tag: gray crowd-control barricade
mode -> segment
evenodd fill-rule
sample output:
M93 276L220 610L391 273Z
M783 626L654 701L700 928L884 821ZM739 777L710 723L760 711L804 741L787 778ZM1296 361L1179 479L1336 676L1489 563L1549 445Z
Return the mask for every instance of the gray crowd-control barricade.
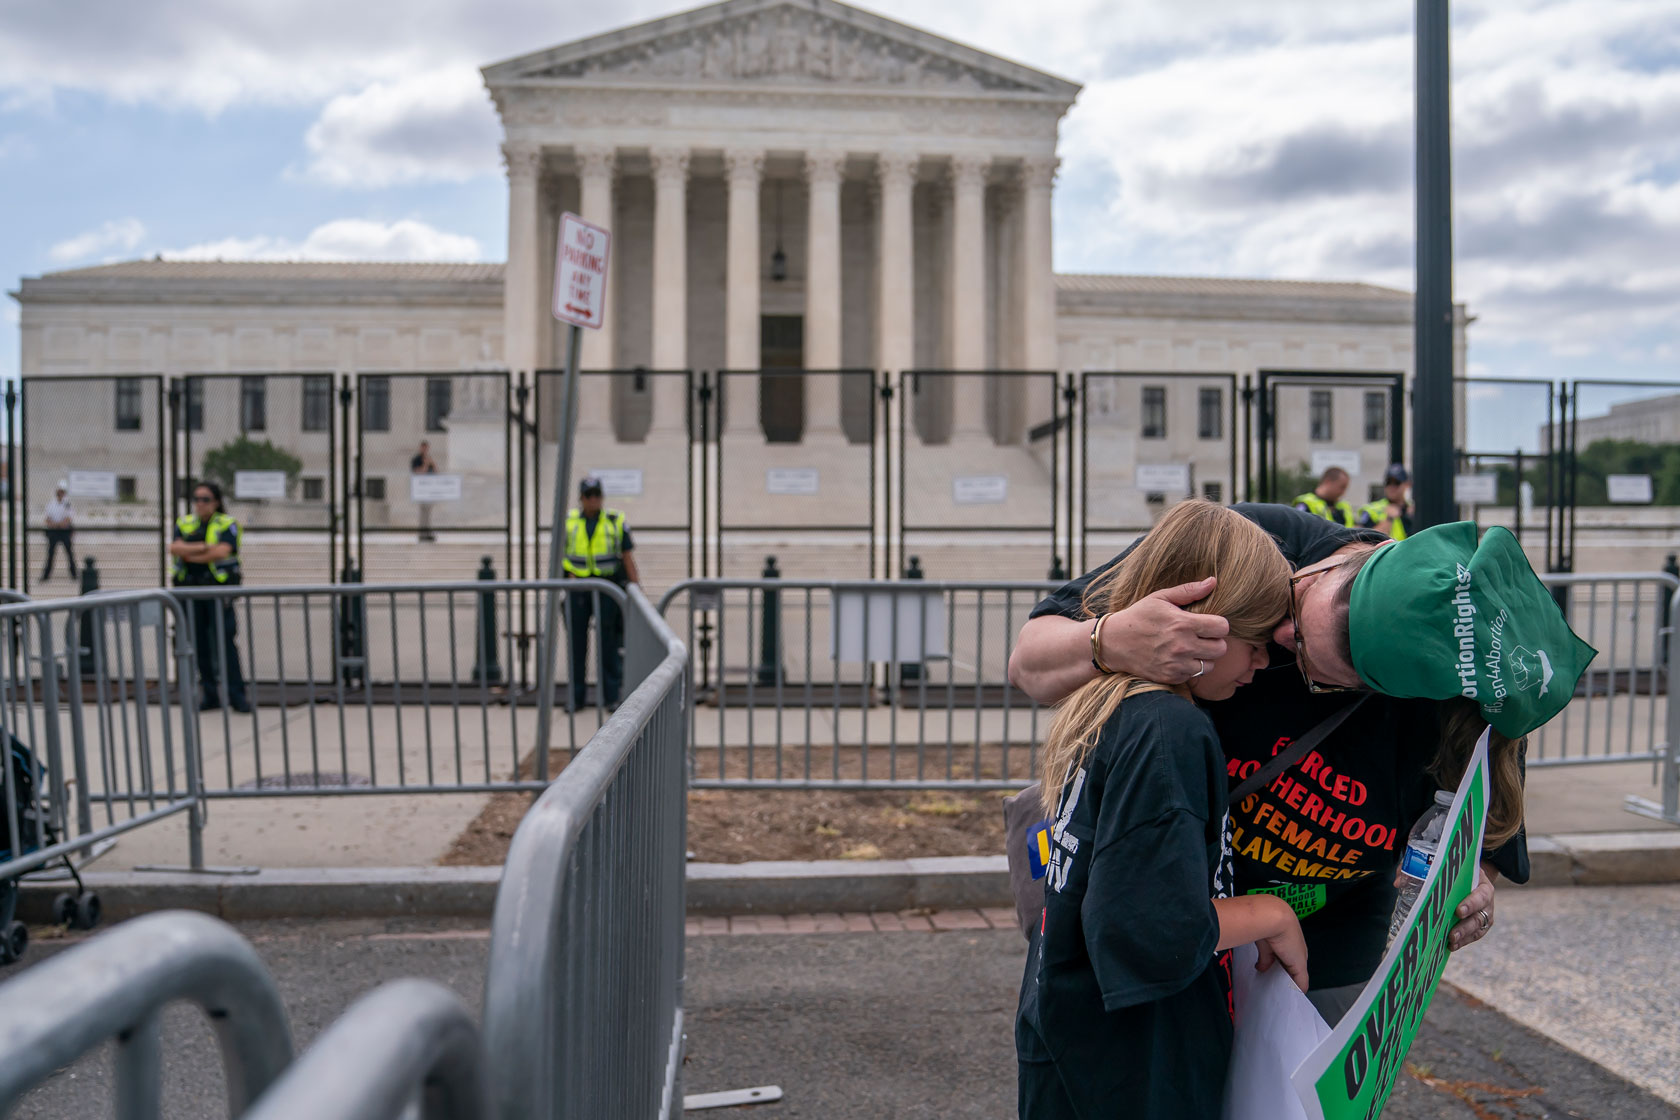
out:
M0 990L0 1113L8 1116L26 1094L68 1064L106 1042L115 1041L113 1092L117 1116L130 1120L162 1116L162 1047L158 1021L165 1006L182 1001L194 1003L206 1014L222 1054L230 1116L239 1116L276 1078L292 1058L292 1044L282 1001L269 973L254 949L225 923L198 913L166 912L137 919L61 953L8 981Z
M1576 633L1599 651L1575 689L1573 699L1555 718L1529 736L1528 767L1566 766L1618 762L1649 762L1660 791L1660 802L1629 796L1628 809L1680 825L1680 705L1672 704L1671 691L1676 610L1680 610L1680 580L1668 573L1550 574L1543 576ZM1536 653L1526 653L1519 671L1548 671Z
M178 813L188 814L189 857L199 861L201 833L199 750L194 694L179 683L192 677L192 652L181 604L163 590L111 592L52 602L24 602L0 606L0 727L6 734L8 763L0 769L0 889L15 877L88 850L124 832Z
M489 1115L483 1051L478 1030L465 1006L452 991L430 980L403 979L390 982L361 998L324 1031L245 1116L246 1120L391 1120L418 1115L419 1120L478 1120Z
M1010 683L1007 666L1019 631L1034 606L1058 584L1051 582L826 581L791 580L689 580L669 589L660 604L693 652L690 666L695 700L689 712L690 776L694 787L845 788L1018 788L1036 777L1037 747L1049 724L1049 711Z
M624 617L624 592L608 581L478 581L455 582L175 588L200 637L198 655L208 667L203 744L205 795L210 798L407 793L466 793L543 789L559 765L578 751L606 718L608 701L599 685L609 667L600 637L606 616ZM542 610L550 594L560 596L557 672L546 697L540 671ZM253 711L239 712L230 685L229 658L236 658ZM570 656L574 629L582 627L587 652L574 668Z
M684 752L687 652L637 587L631 587L627 607L627 669L635 690L532 807L513 837L495 907L483 1022L496 1115L503 1120L646 1118L680 1113L686 813Z

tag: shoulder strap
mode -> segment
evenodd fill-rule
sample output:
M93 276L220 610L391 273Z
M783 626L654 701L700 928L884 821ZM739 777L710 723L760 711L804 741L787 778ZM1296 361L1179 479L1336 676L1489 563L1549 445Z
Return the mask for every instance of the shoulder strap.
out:
M1269 783L1277 774L1301 759L1304 755L1322 742L1369 698L1370 693L1364 693L1317 724L1282 752L1271 759L1229 794L1229 803L1235 804Z

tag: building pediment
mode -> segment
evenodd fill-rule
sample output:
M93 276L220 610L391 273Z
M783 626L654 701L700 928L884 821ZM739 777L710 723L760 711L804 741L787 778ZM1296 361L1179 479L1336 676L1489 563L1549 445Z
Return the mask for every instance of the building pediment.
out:
M490 88L516 84L713 84L884 89L927 94L966 93L1051 97L1073 101L1078 85L832 0L726 0L717 4L495 64L482 71Z

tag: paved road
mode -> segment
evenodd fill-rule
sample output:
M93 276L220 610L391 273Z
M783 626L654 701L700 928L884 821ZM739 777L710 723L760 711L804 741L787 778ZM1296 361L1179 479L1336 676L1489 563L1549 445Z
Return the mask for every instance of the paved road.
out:
M1014 931L965 930L936 933L772 934L692 937L689 941L689 1050L685 1089L692 1093L776 1082L787 1094L781 1103L754 1107L742 1117L872 1120L881 1117L1010 1117L1014 1111L1014 1069L1010 1027L1025 944ZM1413 1072L1401 1085L1386 1115L1398 1118L1604 1117L1619 1120L1676 1120L1680 1113L1621 1079L1472 999L1442 991L1411 1057ZM247 923L240 931L254 940L280 984L302 1046L359 994L388 978L419 974L441 980L475 1007L480 997L487 940L482 930L439 923L316 923ZM207 1029L184 1009L166 1019L166 1099L171 1117L223 1116L221 1079ZM65 1070L15 1113L22 1120L69 1120L109 1114L107 1064L97 1057ZM31 950L32 963L49 958L54 945Z

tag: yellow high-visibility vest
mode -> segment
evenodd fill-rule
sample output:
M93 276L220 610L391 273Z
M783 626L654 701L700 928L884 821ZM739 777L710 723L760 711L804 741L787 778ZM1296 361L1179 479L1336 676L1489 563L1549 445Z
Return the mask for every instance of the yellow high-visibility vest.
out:
M1360 507L1359 514L1368 517L1373 528L1383 520L1387 513L1388 500L1384 497ZM1407 535L1402 518L1397 516L1391 520L1388 535L1396 541L1405 539Z
M586 520L578 509L572 509L568 514L565 527L566 545L562 563L564 570L572 576L618 579L622 571L622 545L624 534L624 515L619 511L603 509L597 519L593 534L588 533Z
M242 534L235 519L223 512L218 512L210 518L204 533L204 544L211 545L218 543L220 537L232 530L233 551L227 558L206 564L214 581L219 584L225 584L240 573L240 550ZM194 513L177 517L176 524L183 537L191 538L198 532L201 522ZM188 577L188 566L180 557L173 557L172 574L175 584L183 585Z
M1293 499L1296 506L1305 506L1308 512L1329 521L1351 528L1354 523L1354 509L1346 500L1338 500L1333 506L1314 492L1308 492Z

